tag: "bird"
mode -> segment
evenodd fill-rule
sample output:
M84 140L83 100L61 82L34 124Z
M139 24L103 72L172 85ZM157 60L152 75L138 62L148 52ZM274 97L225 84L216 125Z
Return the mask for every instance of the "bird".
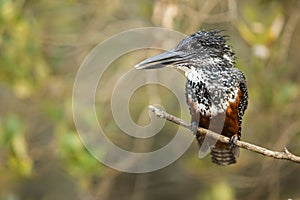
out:
M209 31L201 30L188 36L181 40L175 48L145 60L139 63L134 67L137 69L155 69L165 67L172 67L183 71L187 80L185 90L186 101L191 115L191 127L200 148L200 153L204 154L208 151L210 151L212 163L223 166L234 164L239 156L239 149L236 145L237 140L241 139L242 120L248 105L248 95L246 79L244 73L235 66L236 57L231 46L227 44L229 36L221 34L221 31L215 29ZM199 127L208 129L230 138L230 142L227 144L210 138L196 131Z

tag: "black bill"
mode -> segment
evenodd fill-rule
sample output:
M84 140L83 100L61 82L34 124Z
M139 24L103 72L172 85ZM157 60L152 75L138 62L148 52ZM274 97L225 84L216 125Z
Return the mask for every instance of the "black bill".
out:
M141 62L134 67L137 69L153 69L160 68L168 66L174 66L174 64L179 63L180 63L185 60L185 55L183 52L171 50L172 51L165 52L155 56L147 59Z

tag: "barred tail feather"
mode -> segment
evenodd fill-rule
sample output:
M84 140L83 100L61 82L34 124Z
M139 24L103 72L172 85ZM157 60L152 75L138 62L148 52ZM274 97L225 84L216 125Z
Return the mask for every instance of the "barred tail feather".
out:
M229 145L228 147L224 148L219 148L213 147L211 150L211 158L213 163L220 165L228 165L236 163L236 158L238 155L238 148L234 149L230 149Z

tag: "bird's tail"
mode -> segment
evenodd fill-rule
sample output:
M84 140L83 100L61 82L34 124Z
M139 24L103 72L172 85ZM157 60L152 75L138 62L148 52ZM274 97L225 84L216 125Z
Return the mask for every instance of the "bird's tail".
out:
M236 158L238 157L239 151L238 147L230 148L228 144L217 144L220 142L216 142L218 143L211 149L211 158L213 163L220 165L228 165L236 163Z

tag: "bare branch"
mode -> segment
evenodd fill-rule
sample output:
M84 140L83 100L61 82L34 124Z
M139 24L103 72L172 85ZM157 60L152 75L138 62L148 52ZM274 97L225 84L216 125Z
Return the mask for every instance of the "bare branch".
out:
M295 155L288 151L286 147L285 146L284 151L280 152L278 151L274 151L243 141L237 141L235 146L245 149L270 157L277 159L282 159L292 161L298 163L300 163L300 157ZM161 118L167 119L167 120L191 130L191 125L188 123L170 114L166 113L166 112L155 107L151 105L150 104L149 108L155 115ZM229 143L230 139L230 138L224 136L209 130L202 128L198 128L198 132L202 135L207 135L224 143Z

